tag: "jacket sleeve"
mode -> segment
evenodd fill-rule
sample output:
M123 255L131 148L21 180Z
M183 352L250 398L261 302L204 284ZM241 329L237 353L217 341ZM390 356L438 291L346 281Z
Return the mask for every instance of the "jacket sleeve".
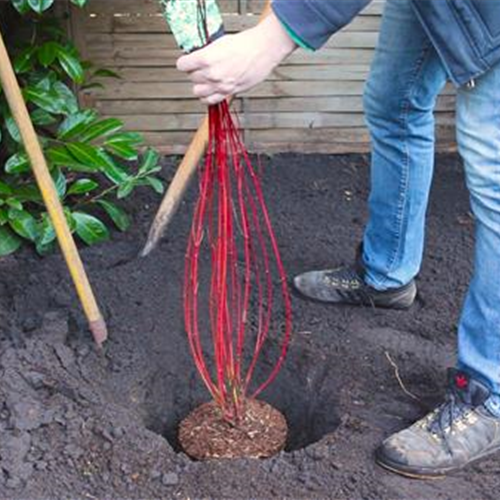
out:
M274 0L272 4L273 11L279 19L310 47L317 49L324 45L332 35L350 22L371 0Z

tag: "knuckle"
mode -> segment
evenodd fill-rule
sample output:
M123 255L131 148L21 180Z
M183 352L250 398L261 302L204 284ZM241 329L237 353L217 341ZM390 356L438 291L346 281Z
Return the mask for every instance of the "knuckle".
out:
M235 92L236 86L234 82L225 82L225 83L221 85L219 89L221 93L227 95L231 95Z
M193 88L193 94L197 97L202 97L203 95L203 87L200 85L195 85Z
M206 76L208 80L213 81L215 82L220 80L220 72L216 69L212 67L209 67L206 71Z

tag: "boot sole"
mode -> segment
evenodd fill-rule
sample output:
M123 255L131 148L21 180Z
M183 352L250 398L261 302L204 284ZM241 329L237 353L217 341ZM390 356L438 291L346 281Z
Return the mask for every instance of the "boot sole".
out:
M492 449L487 451L470 461L458 467L454 467L435 469L431 470L423 468L410 468L392 461L382 456L378 449L375 453L375 460L378 465L387 470L407 478L423 480L437 480L445 478L448 475L461 470L466 467L470 466L479 462L500 451L500 444Z

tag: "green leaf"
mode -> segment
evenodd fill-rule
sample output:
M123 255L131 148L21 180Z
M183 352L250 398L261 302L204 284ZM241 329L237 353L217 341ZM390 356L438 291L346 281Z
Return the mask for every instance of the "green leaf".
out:
M109 232L103 222L91 215L81 212L74 212L73 216L76 223L76 233L86 244L90 245L102 242L109 238Z
M58 43L53 41L49 41L41 45L37 52L38 60L42 66L46 68L52 64L55 60L58 54L58 51L60 47Z
M8 116L5 120L5 124L9 134L15 142L20 143L22 142L22 140L19 129L13 117L12 116Z
M35 109L31 114L31 118L34 125L41 126L49 125L53 124L58 121L56 117L50 113L42 109Z
M83 60L81 61L82 67L83 67L85 71L87 71L91 70L95 66L92 62L92 61L87 60Z
M59 47L57 53L57 57L61 66L66 73L74 82L78 83L82 83L84 79L84 71L80 62L77 57L73 56L69 51L62 47Z
M101 69L97 69L93 74L93 77L97 77L112 78L121 79L122 77L117 73L111 70L103 68L99 68Z
M141 134L132 132L121 132L123 133L114 134L108 137L104 143L104 147L111 153L119 157L129 161L135 161L138 157L137 146L143 143L143 138Z
M98 153L103 162L103 165L101 169L108 179L112 181L114 184L119 185L131 178L129 174L121 167L117 164L113 158L109 156L106 152L99 149Z
M81 133L80 138L81 142L89 142L95 139L100 137L104 137L115 132L119 130L123 127L123 123L121 120L114 118L107 118L91 124Z
M115 134L109 136L106 140L106 144L126 143L132 146L138 146L144 142L144 138L140 133L134 132L123 132Z
M145 177L145 181L159 194L163 194L164 190L164 186L163 182L159 179L155 177L151 176Z
M87 166L89 170L98 170L105 167L107 163L107 159L103 157L98 148L84 143L77 142L73 143L68 143L66 147L72 156L82 165Z
M125 198L130 195L133 190L135 186L134 180L129 180L120 185L118 189L117 196L118 199L122 199Z
M8 195L12 194L12 188L7 184L0 180L0 195Z
M54 0L28 0L28 4L30 5L31 9L38 13L39 14L43 13L44 11L51 7L54 2Z
M46 156L52 166L59 166L67 168L70 170L78 172L94 172L100 169L94 165L90 165L87 163L82 163L71 154L66 146L58 146L56 147L52 147L46 150Z
M72 3L80 7L82 7L86 5L87 1L88 0L71 0Z
M55 168L52 172L51 174L59 197L62 198L65 196L67 187L67 182L66 178L62 172L60 168Z
M73 91L66 85L60 81L56 81L53 85L53 90L56 91L60 99L62 99L64 103L64 108L65 114L71 114L79 112L79 107L77 98Z
M5 256L14 252L21 246L21 240L8 228L0 225L0 256Z
M96 88L103 89L106 87L102 84L98 82L95 82L86 84L80 86L80 91L82 91Z
M6 209L0 208L0 227L8 222L8 213Z
M72 234L73 233L74 233L76 229L76 220L75 220L71 211L68 207L64 207L64 212L68 226Z
M52 72L48 73L44 72L44 73L39 74L35 86L37 89L41 89L46 91L50 91L55 80L58 78L56 74Z
M18 54L15 58L13 62L14 69L16 74L20 74L25 73L33 69L33 56L36 51L36 47L28 47Z
M24 88L23 94L27 102L32 102L45 111L56 114L61 114L66 113L67 106L62 97L55 90L46 90L41 87L28 86Z
M97 112L93 110L86 110L69 115L61 124L58 130L58 138L62 140L73 138L83 131L87 126L89 124L97 118Z
M13 189L13 195L21 202L32 202L40 204L43 202L40 191L35 183L31 184L24 184Z
M139 174L143 174L141 175L157 172L162 168L158 166L159 158L159 153L152 149L148 149L144 155L143 161L139 169Z
M10 174L19 174L27 172L30 170L30 163L28 158L26 154L22 152L15 154L9 158L5 164L5 171Z
M23 206L21 201L16 198L12 197L6 200L6 202L8 206L15 210L23 210Z
M104 208L104 209L118 228L120 231L125 231L129 228L130 224L130 220L128 215L124 210L113 203L105 200L99 200L97 203Z
M125 143L116 143L110 144L104 146L108 152L125 160L130 161L134 161L138 159L138 153L135 147L129 145Z
M20 14L25 14L30 10L30 6L29 5L28 0L11 0L11 2L16 9Z
M56 239L56 234L49 216L46 213L42 215L42 222L39 228L39 232L38 237L36 241L36 246L37 252L41 254L45 254L49 252L53 247Z
M35 241L38 237L39 232L37 223L34 217L28 212L24 210L9 210L9 223L12 229L20 236L31 241Z
M79 195L88 193L94 190L99 187L99 184L93 180L89 179L79 179L70 186L67 192L68 195Z

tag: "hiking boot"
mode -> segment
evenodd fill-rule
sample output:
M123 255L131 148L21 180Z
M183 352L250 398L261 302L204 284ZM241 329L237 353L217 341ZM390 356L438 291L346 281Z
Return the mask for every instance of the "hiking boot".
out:
M385 468L402 475L415 478L428 478L446 475L493 453L500 450L500 418L492 415L484 404L490 396L489 388L460 370L450 369L449 374L450 386L444 403L432 412L412 426L387 438L376 452L376 461Z
M361 257L361 250L358 250L357 260L355 265L329 270L313 271L304 273L294 278L294 286L301 294L307 298L323 302L400 309L408 309L413 303L416 297L417 291L416 285L414 280L402 287L384 291L380 291L366 284L364 280L365 272Z

